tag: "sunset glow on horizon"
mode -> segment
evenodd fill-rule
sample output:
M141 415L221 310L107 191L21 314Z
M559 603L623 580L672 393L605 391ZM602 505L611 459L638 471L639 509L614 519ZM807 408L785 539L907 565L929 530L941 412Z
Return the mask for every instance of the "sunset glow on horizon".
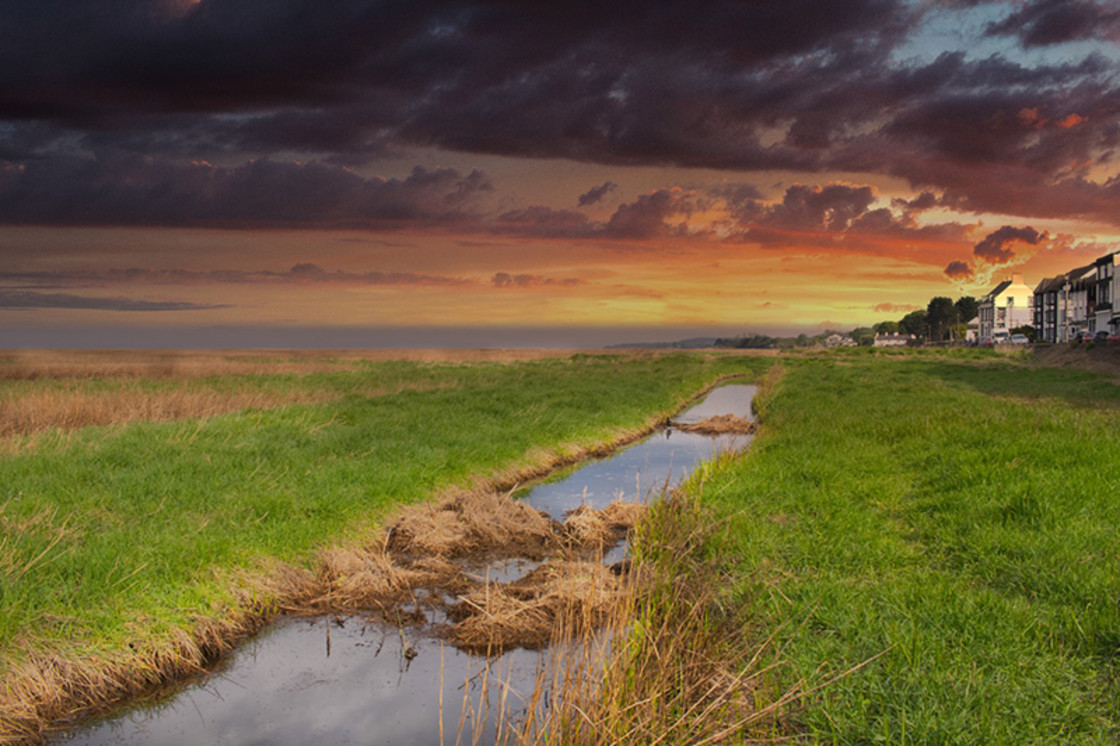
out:
M690 7L684 19L677 4L533 5L531 10L490 2L406 3L343 0L314 6L302 0L74 4L0 3L0 219L0 329L21 329L20 344L67 329L245 326L713 329L781 333L852 327L898 318L938 296L981 295L1013 271L1032 284L1120 248L1120 91L1120 19L1093 1L856 0L837 6L805 1L765 9L755 3L713 2ZM88 30L64 42L54 30L64 24ZM36 50L53 48L50 66Z

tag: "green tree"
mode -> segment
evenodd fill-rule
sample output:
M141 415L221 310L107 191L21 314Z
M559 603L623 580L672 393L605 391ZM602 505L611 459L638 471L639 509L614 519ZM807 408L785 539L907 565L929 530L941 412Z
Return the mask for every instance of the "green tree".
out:
M895 321L883 321L874 325L873 329L876 334L894 334L899 332L899 322Z
M926 309L927 323L930 333L930 338L934 341L943 341L949 337L952 326L958 322L958 311L951 298L940 296L932 298Z
M1010 330L1012 334L1024 334L1033 344L1036 335L1035 328L1031 325L1021 325Z
M903 317L898 323L898 331L905 334L911 334L920 339L926 338L928 334L927 315L925 310L918 310L910 313Z
M858 327L847 334L860 346L872 346L874 339L875 331L868 327Z
M978 307L979 303L977 299L971 296L963 296L954 303L958 313L958 322L965 323L978 316Z

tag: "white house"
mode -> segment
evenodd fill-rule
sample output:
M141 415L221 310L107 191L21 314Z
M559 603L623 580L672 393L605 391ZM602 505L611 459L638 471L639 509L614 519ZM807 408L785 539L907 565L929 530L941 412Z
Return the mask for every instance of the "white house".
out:
M1024 284L1022 275L1016 272L1011 278L1000 283L979 302L979 342L990 343L998 337L1006 339L1012 329L1020 326L1031 325L1034 321L1032 307L1034 295L1033 290Z
M841 335L837 333L833 333L824 340L824 345L828 348L846 346L855 346L858 344L850 337L845 335Z
M907 335L895 333L893 334L884 334L876 333L873 343L873 347L905 347L914 339L913 335Z

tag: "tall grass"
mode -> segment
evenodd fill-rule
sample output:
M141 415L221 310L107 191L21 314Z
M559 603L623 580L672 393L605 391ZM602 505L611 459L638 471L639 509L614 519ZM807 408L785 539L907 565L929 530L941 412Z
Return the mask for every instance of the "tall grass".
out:
M1013 360L974 362L936 356L865 359L851 356L787 362L783 382L760 401L765 427L746 458L724 465L710 480L705 492L732 527L713 548L736 567L728 585L736 606L749 610L753 623L773 631L788 667L775 672L771 683L782 688L817 675L827 677L882 655L860 671L813 695L795 723L810 741L836 743L1107 743L1120 736L1118 665L1120 661L1120 510L1120 388L1090 373L1026 367Z
M270 378L245 380L233 386L226 380L193 381L157 389L131 383L110 387L73 386L66 389L55 387L23 392L7 391L8 396L0 401L0 444L12 449L34 447L35 440L17 437L37 434L52 430L68 431L85 427L121 424L143 421L158 422L208 417L249 409L270 409L299 404L325 403L349 395L371 397L411 390L455 387L458 382L451 380L389 384L391 388L378 386L373 380L364 388L331 386L329 381L317 376L280 381Z
M766 677L772 669L762 662L769 654L769 644L742 611L723 602L727 567L709 551L713 539L724 527L701 502L695 492L674 492L652 505L631 536L632 555L622 569L622 595L608 573L595 589L570 597L570 604L553 630L550 662L539 677L524 715L506 735L504 743L567 744L769 743L786 739L785 715L801 695L800 689L773 692Z
M571 356L571 352L561 350L441 349L422 349L270 350L248 349L223 351L170 350L0 350L0 381L103 378L160 379L179 379L199 377L292 374L352 370L365 364L398 361L429 363L470 363L491 362L508 363Z
M8 450L33 446L37 440L17 437L50 431L142 421L164 421L206 417L235 411L327 402L347 395L372 396L408 389L421 390L459 385L448 363L506 363L556 357L557 351L538 350L518 351L485 350L259 351L205 352L173 351L32 351L0 352L0 446Z

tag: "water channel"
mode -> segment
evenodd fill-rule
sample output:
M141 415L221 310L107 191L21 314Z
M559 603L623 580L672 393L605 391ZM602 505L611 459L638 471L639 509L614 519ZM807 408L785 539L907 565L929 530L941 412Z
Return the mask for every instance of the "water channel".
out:
M308 619L282 618L236 650L212 672L158 701L56 736L51 743L86 746L152 744L167 746L206 744L256 745L492 743L495 739L499 708L514 719L549 658L548 651L510 650L495 659L461 652L417 628L398 628L358 617L327 616ZM744 449L752 435L699 435L668 427L606 459L591 461L526 490L521 499L558 519L584 503L599 508L619 498L646 501L660 494L663 487L679 483L699 464L723 452ZM727 385L713 390L703 401L674 418L673 423L692 424L723 413L751 419L755 386ZM530 571L532 563L509 560L476 570L496 580L508 580ZM618 560L625 547L617 547L605 560ZM494 701L496 691L506 696L503 707Z

